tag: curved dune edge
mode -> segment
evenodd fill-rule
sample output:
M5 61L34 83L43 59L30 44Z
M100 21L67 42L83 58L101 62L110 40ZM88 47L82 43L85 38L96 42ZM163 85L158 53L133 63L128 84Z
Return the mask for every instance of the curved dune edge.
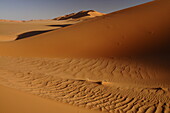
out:
M106 15L85 21L68 27L63 28L59 30L49 32L38 36L34 36L31 38L23 40L19 40L14 42L2 43L0 45L0 56L14 56L37 57L57 57L80 56L78 57L87 56L121 56L119 55L127 56L150 53L151 52L156 51L162 48L162 46L167 45L169 49L169 41L170 33L169 35L170 15L169 17L170 11L170 0L159 0L148 3L127 9Z
M16 90L8 88L1 86L0 87L0 92L1 90L0 97L0 105L1 107L0 112L3 113L59 113L57 112L64 113L98 113L100 112L85 109L79 108L64 104L51 101L46 99L40 98L36 96L30 95Z
M112 59L68 59L70 58L63 59L25 58L0 57L0 84L9 87L18 89L38 96L73 105L90 109L109 112L111 113L118 112L126 112L145 113L160 112L169 113L170 107L170 96L169 71L163 70L158 70L157 66L152 68L146 65L142 65L141 63L137 62L129 61L126 57L126 60Z

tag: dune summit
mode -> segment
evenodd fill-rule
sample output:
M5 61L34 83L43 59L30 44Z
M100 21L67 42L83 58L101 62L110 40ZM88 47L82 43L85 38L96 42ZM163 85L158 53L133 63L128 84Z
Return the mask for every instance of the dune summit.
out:
M98 16L101 16L105 14L92 10L84 10L77 13L74 13L63 16L58 17L53 19L54 20L61 20L74 19L83 19L83 17L86 18L90 18Z

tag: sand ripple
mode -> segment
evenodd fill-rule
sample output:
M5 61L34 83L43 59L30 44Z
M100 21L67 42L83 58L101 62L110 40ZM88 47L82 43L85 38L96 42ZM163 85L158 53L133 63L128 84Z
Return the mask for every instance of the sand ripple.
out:
M141 63L135 59L135 61L130 58L122 59L113 58L111 59L106 58L90 59L69 59L71 58L62 59L28 58L23 58L1 57L0 60L0 84L6 86L18 89L36 95L46 98L77 106L104 111L112 113L118 112L119 113L154 113L169 113L170 109L170 84L168 83L169 79L168 75L170 71L158 68L160 65L155 66L147 64Z

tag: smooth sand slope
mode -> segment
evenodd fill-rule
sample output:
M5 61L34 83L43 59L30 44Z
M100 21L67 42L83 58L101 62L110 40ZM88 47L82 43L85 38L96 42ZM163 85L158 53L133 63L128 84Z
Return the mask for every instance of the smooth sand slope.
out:
M5 42L0 44L0 84L4 86L17 89L32 94L59 102L65 103L89 109L112 113L170 113L170 69L169 40L170 33L169 32L170 22L169 10L170 0L156 0L156 1L148 3L142 5L116 12L103 16L92 19L53 31L48 32L43 34L11 42ZM80 57L84 57L88 56L88 58L69 58L64 56ZM98 58L89 58L90 57L94 56ZM43 100L39 100L40 103ZM121 55L125 57L120 57Z
M86 109L76 108L78 107L73 107L69 105L58 103L45 99L27 94L24 93L13 89L7 88L0 86L1 93L0 94L0 101L1 99L0 105L1 109L0 110L1 113L98 113L100 112L91 111Z
M148 51L152 51L159 49L164 45L168 45L169 39L169 30L170 18L169 14L170 14L169 0L157 0L157 1L134 7L99 17L82 22L69 27L69 26L59 30L53 31L37 36L27 39L14 42L2 43L0 45L0 55L17 56L47 57L68 56L105 56L126 55L130 55L144 52ZM7 51L3 51L5 47Z

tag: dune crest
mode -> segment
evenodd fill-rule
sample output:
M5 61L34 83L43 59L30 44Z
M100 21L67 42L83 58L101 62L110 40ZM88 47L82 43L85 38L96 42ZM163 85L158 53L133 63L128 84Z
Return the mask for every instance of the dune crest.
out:
M54 20L61 20L74 19L80 19L84 17L89 18L96 17L97 16L101 16L105 14L92 10L84 10L77 13L74 13L63 16L58 17L53 19Z

